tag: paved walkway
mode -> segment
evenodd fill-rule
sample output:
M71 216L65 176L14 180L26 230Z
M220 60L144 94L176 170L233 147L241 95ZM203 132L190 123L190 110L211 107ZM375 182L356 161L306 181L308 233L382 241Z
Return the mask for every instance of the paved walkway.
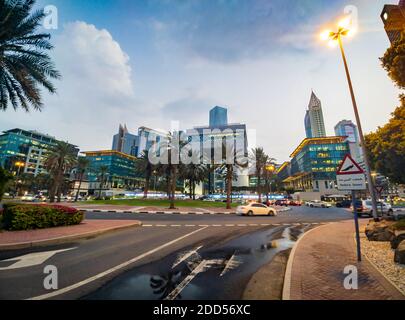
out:
M405 299L403 295L389 282L364 258L361 264L357 262L354 232L354 221L348 221L335 223L319 227L306 234L298 243L291 257L292 261L290 272L290 277L286 273L285 299L298 300L378 300ZM346 290L343 284L346 276L343 272L344 268L350 264L358 267L358 290ZM368 220L361 220L361 226L365 225Z
M11 232L7 231L0 232L0 250L23 248L30 247L36 245L58 243L75 239L83 238L96 235L115 230L141 225L140 221L110 220L84 220L81 224L72 226L33 230L23 231L15 231Z

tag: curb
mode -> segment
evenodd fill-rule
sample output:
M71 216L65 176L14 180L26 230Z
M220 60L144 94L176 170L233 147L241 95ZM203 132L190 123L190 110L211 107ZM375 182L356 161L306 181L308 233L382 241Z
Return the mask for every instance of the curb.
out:
M134 227L138 227L142 226L142 222L138 221L128 225L122 226L118 226L111 228L106 228L95 231L92 231L80 234L75 235L71 235L49 239L40 240L31 242L12 243L10 244L0 245L0 250L14 250L51 245L61 244L77 240L85 239L89 237L92 237L120 230L128 229Z
M160 214L181 215L235 215L238 213L234 212L183 212L161 211L139 211L117 210L110 210L90 209L80 209L80 210L85 212L104 213L116 213L137 214ZM290 208L287 208L283 209L277 210L277 212L285 212L293 210Z
M331 224L326 224L328 225L322 225L314 228L308 231L302 235L295 244L291 251L291 252L288 259L284 280L282 295L282 300L290 300L291 294L291 275L293 262L296 250L301 241L302 240L309 234L313 231L321 227L325 227Z

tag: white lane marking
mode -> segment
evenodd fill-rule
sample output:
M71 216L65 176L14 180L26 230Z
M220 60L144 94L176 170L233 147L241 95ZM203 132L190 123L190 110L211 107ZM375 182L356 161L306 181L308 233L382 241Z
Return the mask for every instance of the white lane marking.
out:
M156 227L167 227L167 225L156 225Z
M228 227L235 227L235 225L233 224L228 224L224 226Z
M206 228L201 228L196 230L169 242L149 251L138 256L119 265L109 269L94 276L69 286L62 289L57 290L53 292L38 296L28 299L29 300L43 300L51 298L68 292L83 286L94 281L128 266L142 259L163 249L172 245L205 229Z
M208 261L204 260L184 279L165 299L166 300L174 300L181 292L197 275L205 270Z
M181 225L171 225L171 227L181 227Z
M144 227L153 227L153 225L141 225Z
M270 224L261 224L261 226L270 226Z
M172 267L172 269L173 269L180 264L185 261L192 256L199 253L196 253L204 246L200 246L195 249L187 252L182 255L180 255L178 259L175 262Z
M185 225L185 227L195 227L197 225Z
M0 261L5 262L16 261L16 262L7 267L0 268L0 271L5 270L10 270L30 267L38 265L40 265L53 256L58 253L69 251L78 248L77 247L73 248L58 250L32 253L13 258L5 260Z
M271 224L274 226L281 226L281 224Z
M209 225L199 225L199 227L209 227Z
M243 227L248 226L245 224L238 224L238 226Z
M258 226L258 224L249 224L249 226Z

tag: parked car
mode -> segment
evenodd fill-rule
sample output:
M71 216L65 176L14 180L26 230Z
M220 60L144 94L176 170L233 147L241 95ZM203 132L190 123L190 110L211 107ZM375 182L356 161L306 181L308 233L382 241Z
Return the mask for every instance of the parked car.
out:
M277 200L275 203L276 206L288 206L289 202L287 199L282 199L284 200Z
M350 200L342 200L344 201L340 201L336 203L336 207L339 208L350 208L352 204L352 201Z
M309 201L305 204L308 206L312 208L329 208L332 206L329 203L317 200L313 200L315 201Z
M372 217L373 215L372 201L370 200L360 200L356 201L356 207L359 217L365 216L366 215ZM382 212L389 215L393 214L393 210L391 205L387 203L383 202L377 202L378 212L380 215L381 213L381 209L382 207ZM352 212L354 212L354 210L353 206L349 207L351 208Z
M249 216L260 215L273 216L277 216L277 211L273 208L271 208L263 204L259 203L249 203L249 204L242 206L237 207L236 211L238 215L245 215Z
M293 200L289 201L288 205L291 206L302 206L302 203L300 201L296 201Z
M31 202L35 201L35 196L32 194L27 194L21 197L21 201L27 202Z

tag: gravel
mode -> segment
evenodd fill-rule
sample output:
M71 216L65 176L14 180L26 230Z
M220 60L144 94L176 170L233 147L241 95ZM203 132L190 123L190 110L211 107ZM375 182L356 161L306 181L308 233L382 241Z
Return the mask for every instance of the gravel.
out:
M397 264L394 261L394 251L395 250L391 249L390 242L384 242L368 241L367 239L363 239L361 243L363 252L367 257L379 270L386 277L396 285L402 292L405 296L405 265Z

